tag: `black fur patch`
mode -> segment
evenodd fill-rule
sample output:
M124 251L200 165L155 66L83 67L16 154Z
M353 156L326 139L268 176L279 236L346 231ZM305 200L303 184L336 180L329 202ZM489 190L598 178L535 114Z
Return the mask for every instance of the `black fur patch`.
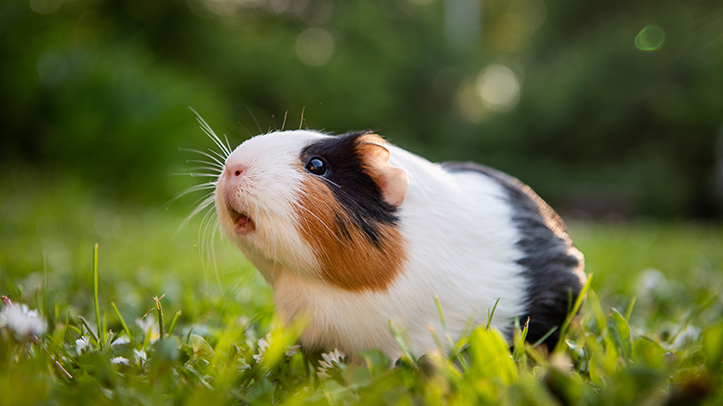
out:
M508 195L508 201L514 209L513 220L521 234L521 239L516 243L525 256L517 262L525 268L523 274L527 281L527 307L526 314L520 316L520 323L524 324L529 317L528 342L536 342L555 327L560 328L582 287L583 282L579 276L579 269L584 265L569 251L574 248L567 234L567 228L558 215L536 194L528 187L515 178L485 166L472 163L449 162L441 165L449 172L472 171L481 173L493 179L505 189ZM557 330L544 341L552 349L560 338ZM571 293L572 302L568 301Z
M336 199L362 231L377 248L381 247L379 224L397 225L398 219L396 214L397 208L387 203L383 197L382 190L364 168L364 163L356 148L358 139L367 132L355 132L317 141L305 147L300 156L301 163L304 167L310 158L316 156L324 157L329 167L328 172L324 177L331 182L325 182L332 191ZM347 225L337 216L335 230L340 237L348 237Z

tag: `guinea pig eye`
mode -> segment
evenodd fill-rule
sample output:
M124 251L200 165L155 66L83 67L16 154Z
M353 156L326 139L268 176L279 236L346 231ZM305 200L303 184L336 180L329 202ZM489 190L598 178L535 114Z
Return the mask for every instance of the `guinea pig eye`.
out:
M322 158L318 157L311 157L307 162L306 167L305 165L306 170L313 174L320 176L323 176L327 174L328 170L327 164Z

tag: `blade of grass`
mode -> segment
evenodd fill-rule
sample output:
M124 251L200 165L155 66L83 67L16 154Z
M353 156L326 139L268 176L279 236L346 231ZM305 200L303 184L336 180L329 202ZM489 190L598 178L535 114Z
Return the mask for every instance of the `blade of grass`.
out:
M43 305L42 310L45 317L49 319L48 303L47 278L47 253L43 253L43 283L42 287ZM57 319L52 321L56 324Z
M101 318L102 330L102 337L103 341L107 341L107 337L110 333L110 329L108 328L107 321L107 313L104 311Z
M111 302L111 306L114 311L117 318L121 324L126 334L129 338L131 345L135 344L134 343L133 337L130 331L130 330L124 320L119 311L114 303L115 302Z
M491 323L493 317L497 306L500 300L500 298L498 298L495 303L492 309L488 309L488 320L485 329L488 330L490 329Z
M433 325L431 324L429 325L428 326L428 331L432 337L434 341L441 353L444 353L445 350L444 345L438 335Z
M568 298L567 305L567 312L568 314L571 313L573 302L573 296L572 291L573 290L569 289L567 291Z
M454 344L454 343L450 334L447 328L446 323L439 298L437 294L434 297L437 308L439 315L443 331L444 334L449 346L449 348L453 348Z
M66 339L67 331L72 328L75 327L70 325L70 320L69 313L71 312L67 311L66 314L65 322L63 326L63 333L61 341Z
M181 315L183 315L182 314L181 310L178 310L173 319L169 328L168 334L169 336L173 334L174 332Z
M77 326L70 325L68 326L69 330L70 330L74 332L79 336L82 336L83 334L83 330L76 327Z
M52 354L48 354L53 362L55 367L69 380L73 380L73 376L60 364Z
M59 304L55 299L53 305L54 311L54 322L56 326L59 321L60 317L60 308Z
M519 318L515 318L514 333L514 342L513 359L517 362L519 355L523 349L527 334L528 334L530 317L528 317L525 323L521 329Z
M632 312L634 305L636 301L636 296L633 296L630 301L627 307L625 314L625 319L629 321L630 316Z
M462 354L464 350L468 347L469 342L469 338L473 330L474 322L479 311L479 309L476 309L473 314L469 317L467 322L464 328L463 327L462 333L454 347L450 355L450 359L458 361L464 372L467 372L469 369L469 365L466 359Z
M83 317L79 315L78 318L81 322L82 324L90 335L93 340L100 346L101 344L98 338L95 334L90 327L88 323ZM82 329L81 331L81 336L82 334Z
M93 273L94 295L94 303L96 318L98 343L101 344L101 340L103 340L103 333L101 321L101 317L99 308L98 291L98 243L94 244L93 257Z
M582 288L577 298L573 307L567 316L560 330L560 338L553 352L558 352L563 348L562 343L564 343L566 334L570 323L577 314L578 311L590 286L594 274L589 274L587 280L585 284Z
M388 323L390 329L392 334L403 353L406 358L412 363L416 363L416 358L408 347L407 344L401 334L396 328L393 324L391 318Z
M542 366L546 364L547 363L547 359L543 356L530 345L529 344L525 344L524 349L525 353L538 365ZM555 329L551 330L554 331Z
M477 314L479 313L479 308L477 308L468 319L462 331L461 337L467 337L471 334Z
M164 294L160 297L158 297L154 296L154 300L156 305L156 309L158 314L159 332L160 339L163 340L165 339L165 334L164 319L163 312L161 304L161 299L165 298L165 294Z
M112 331L109 331L107 335L106 334L106 339L104 345L104 351L106 352L111 348L111 344L115 335Z
M533 344L532 343L532 348L536 348L540 345L556 331L558 330L558 326L555 326L552 328L544 335Z

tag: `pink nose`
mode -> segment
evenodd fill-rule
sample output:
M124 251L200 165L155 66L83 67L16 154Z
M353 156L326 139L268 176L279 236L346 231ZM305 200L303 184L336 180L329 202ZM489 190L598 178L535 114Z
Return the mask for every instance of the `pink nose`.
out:
M232 179L238 177L242 175L246 169L244 166L237 164L235 165L227 166L226 169L226 176Z

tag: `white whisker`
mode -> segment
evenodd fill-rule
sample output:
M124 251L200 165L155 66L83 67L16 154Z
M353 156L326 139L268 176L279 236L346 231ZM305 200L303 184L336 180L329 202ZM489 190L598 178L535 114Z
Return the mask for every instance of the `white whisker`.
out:
M186 195L193 192L209 189L216 189L216 182L209 182L201 184L190 187L183 191L177 194L164 205L166 209L177 200Z
M323 180L332 185L337 187L337 188L341 189L341 187L339 185L332 181L324 177L319 177Z
M214 154L220 158L225 162L228 156L224 156L218 152L214 150L210 149L208 149L210 152Z
M260 126L254 115L251 111L247 104L246 106L245 106L248 111L252 117L252 118L257 126L259 133L262 133L261 127Z
M216 260L215 249L215 237L218 230L218 218L215 214L214 207L209 207L203 217L199 231L198 237L200 242L199 247L199 251L202 261L204 272L207 270L206 265L210 264L212 271L214 272L215 278L221 292L223 292L223 287L221 283Z
M201 128L206 135L217 145L226 156L230 155L230 151L227 151L226 148L215 133L207 123L201 119L202 124Z
M191 207L203 207L203 208L207 207L215 202L215 193L211 192L210 192L193 202L194 203L188 206ZM212 201L209 200L214 200Z
M217 176L221 175L223 171L216 167L206 166L198 166L194 167L186 168L190 171L207 170L217 172Z
M190 193L201 191L209 191L190 206L195 207L182 223L180 228L185 228L192 219L203 213L198 232L198 247L204 272L211 266L214 273L216 281L223 294L223 289L217 267L215 251L215 239L220 229L220 221L216 213L215 201L216 197L217 180L225 169L225 160L231 155L232 149L228 137L224 134L225 143L216 134L210 126L194 109L188 108L194 113L202 131L211 139L220 152L210 148L206 152L194 149L179 148L180 151L192 152L201 155L207 159L190 159L185 162L201 165L185 169L189 172L170 174L177 176L203 177L212 178L210 181L190 187L173 198L169 204Z
M202 200L198 205L186 218L180 227L185 227L190 221L194 217L199 213L210 206L215 207L213 204L215 201L215 193L210 193L198 200Z
M172 173L168 175L175 176L180 176L201 177L210 177L217 178L219 177L219 173L212 174L204 173Z
M224 166L220 164L213 162L206 161L202 160L186 160L186 163L196 163L208 165L215 168L220 170L221 172L224 168Z
M192 152L200 154L205 156L211 159L219 165L223 167L224 166L223 162L218 160L216 157L205 152L193 149L179 148L180 151ZM216 155L220 156L217 152ZM215 151L211 151L214 152L215 154ZM225 160L224 158L221 159Z
M220 139L206 122L194 109L189 107L193 111L196 116L197 120L201 126L201 128L213 141L221 150L225 154L224 158L230 156L231 152L230 148L227 148Z
M200 184L190 187L186 190L180 193L179 195L184 195L191 192L208 189L215 189L217 184L216 182L212 181L209 182Z
M226 143L227 146L229 151L232 151L233 149L230 144L229 140L226 134L224 134L224 136Z

